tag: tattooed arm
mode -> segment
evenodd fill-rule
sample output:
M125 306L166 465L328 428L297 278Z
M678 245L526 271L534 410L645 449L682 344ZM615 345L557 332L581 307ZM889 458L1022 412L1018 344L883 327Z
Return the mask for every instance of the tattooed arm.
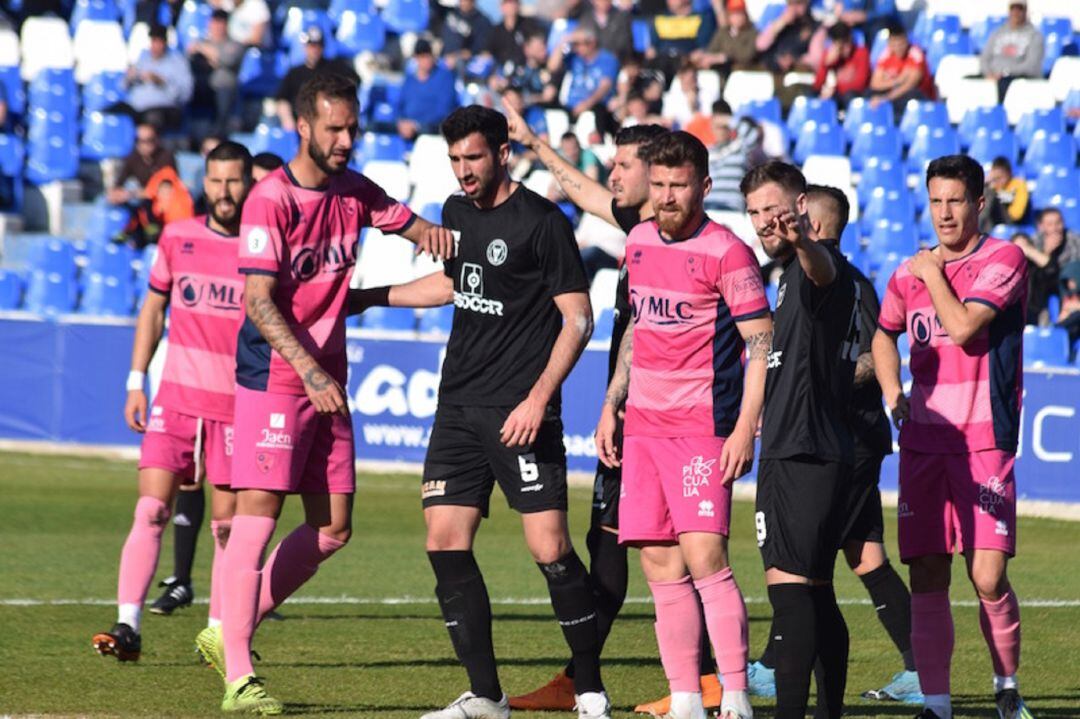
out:
M773 334L772 317L765 316L735 323L746 345L746 361L744 369L744 383L742 400L739 414L735 427L727 438L722 449L720 462L722 480L725 484L747 473L752 467L754 455L754 438L757 431L763 405L768 356L771 350Z
M620 342L614 373L606 394L595 435L595 441L599 460L609 467L618 467L621 461L619 455L621 442L617 440L619 420L619 413L623 407L628 395L632 354L634 322L632 318Z
M307 395L318 412L322 414L340 413L347 416L349 412L344 390L316 361L297 339L274 301L274 295L278 283L275 276L260 274L246 274L244 291L246 315L273 349L292 366L303 382Z

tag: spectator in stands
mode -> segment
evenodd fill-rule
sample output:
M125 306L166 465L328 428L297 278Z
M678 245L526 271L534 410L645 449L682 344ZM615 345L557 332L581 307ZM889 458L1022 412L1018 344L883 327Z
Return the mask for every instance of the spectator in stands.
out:
M999 156L993 160L987 179L985 194L986 202L980 217L980 229L984 232L989 232L993 226L1000 224L1017 225L1029 222L1030 206L1026 182L1021 178L1014 176L1011 163L1007 158Z
M407 140L412 140L420 134L437 134L440 122L458 105L454 74L434 56L431 42L422 38L416 41L414 48L414 68L407 71L402 91L397 126L399 135Z
M135 148L124 160L116 177L113 188L107 193L107 200L113 204L127 204L143 199L145 195L145 189L151 177L162 168L167 167L177 168L174 154L160 144L157 126L142 121L136 128Z
M502 92L507 88L512 86L520 89L526 106L542 105L547 106L556 105L559 88L559 84L554 73L548 69L548 57L545 32L527 35L522 48L523 62L508 61L493 74L489 85L496 92Z
M650 25L651 38L651 46L646 52L646 57L652 66L664 72L666 78L672 78L684 61L693 52L707 47L715 31L716 21L712 11L700 12L695 11L692 0L666 0L667 13L654 16Z
M795 70L813 71L817 67L824 52L824 29L814 20L809 11L809 0L788 0L786 7L781 14L762 31L757 35L756 46L767 69L779 75Z
M605 105L614 94L614 89L619 70L619 63L613 55L599 47L595 34L590 30L578 30L571 34L572 54L568 63L569 87L564 103L574 121L583 114L591 111L595 113L597 127L603 132L613 132L612 121ZM555 53L555 58L561 58L561 53ZM552 64L558 66L559 59Z
M346 61L339 59L330 59L325 56L325 44L322 30L316 26L311 26L299 35L298 40L305 48L304 62L292 68L288 71L280 84L276 95L277 115L282 128L286 130L296 130L295 102L301 87L315 72L332 72L346 76L356 83L359 79L352 67Z
M502 93L503 102L524 119L537 136L545 143L549 143L545 109L537 105L527 105L521 89L514 86L508 86ZM528 175L536 164L538 160L537 154L522 144L511 140L511 150L512 154L510 171L511 177L522 178Z
M537 36L545 38L545 50L544 59L546 63L546 28L534 18L522 16L520 12L520 0L502 0L500 7L502 15L502 21L494 26L488 38L487 51L494 59L500 69L509 63L513 66L525 65L525 46L528 39Z
M559 148L559 154L575 168L590 179L603 184L603 167L599 160L591 150L583 148L578 137L572 132L565 132L560 139ZM576 222L576 218L580 217L582 211L580 207L569 201L558 180L552 179L547 194L548 200L573 208L572 211L563 210Z
M177 174L175 168L166 166L154 173L148 181L145 190L145 200L136 215L141 226L141 231L134 236L135 244L140 247L157 242L162 230L167 224L194 217L194 203L190 193Z
M641 94L634 92L627 96L615 118L621 127L651 124L664 125L666 121L658 114L651 112L651 105Z
M891 21L895 19L895 3L891 0L835 0L833 7L833 16L825 20L826 24L842 23L862 32L864 37L871 39Z
M671 88L664 96L662 115L666 120L665 125L675 125L679 128L685 129L696 120L700 123L703 119L707 123L709 115L709 109L702 99L698 82L696 65L687 58L678 70Z
M256 183L269 174L283 165L285 161L279 156L270 152L263 152L255 155L252 159L252 177L253 183Z
M272 46L273 38L270 30L271 12L265 0L240 0L230 14L228 29L231 38L242 45L252 47L268 48Z
M458 4L447 11L441 31L442 49L442 62L451 69L465 66L471 58L484 52L488 46L490 35L493 27L491 22L476 6L476 0L458 0Z
M874 69L870 82L870 103L874 108L885 102L892 102L896 116L900 117L909 99L931 100L936 98L933 80L923 50L910 42L906 28L898 21L892 21L887 25L888 37L887 46Z
M750 22L746 11L745 0L729 0L726 9L726 22L719 25L705 50L694 50L689 57L700 69L714 69L725 75L734 70L747 70L753 66L758 56L756 44L758 35L757 28Z
M1012 241L1023 251L1029 262L1028 324L1038 324L1045 319L1042 314L1046 309L1049 295L1057 294L1062 271L1065 266L1080 262L1080 234L1066 228L1062 213L1056 208L1046 208L1037 215L1036 234L1032 239L1022 234L1013 237ZM1058 318L1048 318L1052 322Z
M1058 317L1052 319L1056 325L1066 330L1069 338L1067 360L1068 364L1075 364L1077 357L1077 349L1080 344L1080 262L1072 262L1062 268L1061 275L1061 307Z
M149 47L129 69L126 78L128 89L127 101L116 106L118 110L132 112L140 122L148 122L160 128L177 128L182 124L184 108L191 98L193 90L193 81L189 62L180 52L167 48L167 28L156 24L149 31Z
M148 25L161 24L171 27L175 27L180 13L183 7L183 0L139 0L135 4L135 22L142 22Z
M0 82L0 131L9 131L8 122L9 117L8 113L9 109L6 85L2 82Z
M1007 22L996 29L989 37L980 55L980 70L985 77L998 83L1000 97L1004 97L1006 89L1013 79L1019 77L1040 78L1043 73L1044 39L1040 30L1029 21L1027 14L1027 0L1010 0Z
M852 98L864 95L869 85L871 71L869 53L866 47L855 44L851 27L843 23L838 23L827 30L831 43L822 62L817 69L813 87L816 94L823 98L834 98L842 109Z
M591 5L583 12L578 27L593 31L600 47L619 59L623 59L633 52L632 19L630 14L613 6L613 0L592 0Z
M630 116L637 118L637 124L650 124L652 120L646 122L644 118L650 116L659 116L661 112L665 84L663 75L660 71L644 67L642 56L635 53L625 59L617 77L616 94L608 103L608 109L621 127L626 124L626 118ZM632 113L628 107L632 97L636 107Z
M215 133L227 133L237 97L239 69L245 52L245 47L228 36L228 12L217 8L211 15L205 40L197 40L189 44L187 49L196 81L196 87L206 91L212 96L215 113Z
M767 158L762 148L762 131L752 118L739 118L736 122L728 103L719 99L713 104L711 129L714 140L709 146L709 172L712 182L712 188L705 200L706 208L741 212L745 211L745 199L740 190L740 183L747 172L753 167L765 162Z

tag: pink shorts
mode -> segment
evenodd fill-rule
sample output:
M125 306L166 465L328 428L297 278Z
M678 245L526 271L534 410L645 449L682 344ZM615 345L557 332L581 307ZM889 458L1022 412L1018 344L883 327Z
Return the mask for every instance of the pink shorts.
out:
M731 485L722 485L719 467L724 438L714 437L668 438L632 436L624 438L619 514L619 541L623 543L646 542L675 542L679 534L687 532L708 532L728 536L731 504Z
M253 390L238 386L236 391L235 420L236 429L232 489L253 489L310 494L351 494L355 492L355 452L351 417L318 414L306 395L282 394Z
M952 554L954 550L982 549L999 550L1011 556L1015 553L1016 539L1015 454L997 450L987 450L963 454L927 454L901 448L899 461L898 537L901 559L905 561L932 554Z
M141 445L139 469L148 468L163 469L190 481L201 481L203 473L198 468L205 467L205 476L215 486L229 487L231 479L234 431L233 424L211 419L206 419L180 413L158 405L150 407L148 424Z

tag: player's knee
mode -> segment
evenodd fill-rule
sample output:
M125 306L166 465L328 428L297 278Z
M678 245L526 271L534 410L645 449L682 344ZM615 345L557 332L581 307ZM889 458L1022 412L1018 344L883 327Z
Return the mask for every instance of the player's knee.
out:
M450 529L443 529L428 532L425 544L426 552L461 551L467 551L471 549L471 536L467 533Z
M970 577L972 584L980 598L990 601L996 601L1008 591L1008 584L1005 574L996 567L974 567L970 573Z
M325 543L329 546L333 547L334 552L350 540L352 532L351 526L347 526L337 527L331 526L329 527L323 527L319 529L320 538L325 537L332 541Z
M134 522L138 525L145 527L158 534L163 531L171 516L171 509L157 497L143 496L138 499L134 512Z
M557 562L572 550L572 546L568 537L553 536L530 542L529 547L531 553L538 564L549 565Z

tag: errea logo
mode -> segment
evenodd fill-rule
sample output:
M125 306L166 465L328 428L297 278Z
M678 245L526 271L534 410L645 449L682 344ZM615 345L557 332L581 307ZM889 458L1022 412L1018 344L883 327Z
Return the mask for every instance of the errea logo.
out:
M714 503L709 500L704 500L699 503L698 514L699 517L708 517L710 518L715 516L715 510Z

